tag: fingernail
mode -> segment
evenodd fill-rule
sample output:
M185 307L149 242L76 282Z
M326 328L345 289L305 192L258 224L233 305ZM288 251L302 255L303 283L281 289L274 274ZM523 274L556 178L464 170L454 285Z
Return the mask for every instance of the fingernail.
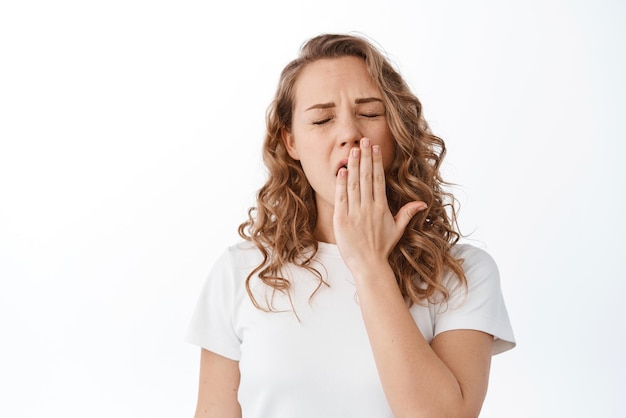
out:
M367 138L363 138L361 141L362 146L366 148L370 146L370 140Z
M358 148L354 148L353 150L352 148L352 155L354 158L358 158L360 153L360 150Z
M374 145L372 148L372 150L373 154L377 154L380 153L380 147L378 145Z

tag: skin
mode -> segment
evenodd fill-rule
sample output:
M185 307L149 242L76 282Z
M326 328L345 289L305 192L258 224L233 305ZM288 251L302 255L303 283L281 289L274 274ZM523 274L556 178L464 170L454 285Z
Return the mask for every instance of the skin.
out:
M336 244L346 264L354 276L362 315L386 397L396 417L475 417L479 414L487 389L493 339L491 335L471 330L457 330L441 333L429 344L418 329L403 298L388 260L388 256L412 217L427 206L422 202L409 202L396 215L390 212L385 193L385 169L390 164L393 153L394 142L385 118L380 92L371 79L362 60L353 56L314 61L302 71L296 83L292 129L283 131L283 139L291 157L300 161L307 177L316 194L318 217L315 233L317 240ZM196 417L237 417L242 415L235 396L239 381L238 363L203 349L201 362L200 385Z
M292 128L283 130L283 138L290 156L300 162L308 180L315 192L318 217L315 233L316 238L323 242L335 243L333 224L335 200L335 187L338 169L341 164L348 161L350 152L364 136L370 138L371 143L379 146L385 156L383 165L388 166L393 156L394 142L388 125L381 93L368 74L363 61L355 57L345 57L337 59L322 59L308 65L303 69L296 82Z
M194 418L240 418L242 415L241 409L237 399L237 392L240 380L239 363L237 362L201 348L200 371L198 397Z

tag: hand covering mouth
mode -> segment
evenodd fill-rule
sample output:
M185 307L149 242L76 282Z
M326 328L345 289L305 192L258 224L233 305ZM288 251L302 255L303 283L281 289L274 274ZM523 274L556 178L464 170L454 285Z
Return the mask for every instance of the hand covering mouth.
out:
M348 159L342 159L339 163L337 167L335 175L337 176L341 168L346 168L347 170Z

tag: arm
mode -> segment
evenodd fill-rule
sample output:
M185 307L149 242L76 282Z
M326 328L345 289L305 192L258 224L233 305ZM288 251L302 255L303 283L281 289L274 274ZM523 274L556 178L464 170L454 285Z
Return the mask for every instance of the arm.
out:
M403 298L388 260L388 256L400 238L413 215L427 206L422 202L411 202L404 206L395 217L390 212L386 198L383 162L379 147L370 147L369 141L362 139L359 152L351 152L347 170L340 170L337 180L333 226L336 240L343 258L354 276L363 318L386 397L396 417L472 417L478 415L486 393L493 336L477 331L465 330L448 331L437 336L429 346L415 323Z
M396 417L477 417L486 394L491 357L492 336L478 331L466 330L447 331L435 337L431 345L427 343L415 323L403 299L392 272L388 277L360 277L362 284L358 289L362 313L377 367L386 396Z
M240 378L239 366L238 362L219 355L202 348L201 353L199 387L197 406L195 414L195 418L241 418L241 409L237 399L237 394Z

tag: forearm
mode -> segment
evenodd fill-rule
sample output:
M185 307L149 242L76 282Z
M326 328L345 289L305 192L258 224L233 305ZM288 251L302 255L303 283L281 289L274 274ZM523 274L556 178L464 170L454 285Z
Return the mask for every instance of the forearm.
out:
M426 208L426 203L418 201L408 202L392 215L387 201L384 166L379 146L370 147L370 140L364 137L360 142L360 149L352 149L346 170L340 169L337 176L335 202L332 223L334 236L344 261L354 276L364 321L384 391L396 417L462 417L478 415L486 392L493 336L479 331L459 330L445 332L435 337L430 344L424 339L403 299L387 257L401 238L408 224L416 213Z
M467 416L462 390L454 374L437 355L422 335L410 313L396 283L393 270L388 265L370 269L356 278L361 309L378 370L386 396L396 417L456 417Z

